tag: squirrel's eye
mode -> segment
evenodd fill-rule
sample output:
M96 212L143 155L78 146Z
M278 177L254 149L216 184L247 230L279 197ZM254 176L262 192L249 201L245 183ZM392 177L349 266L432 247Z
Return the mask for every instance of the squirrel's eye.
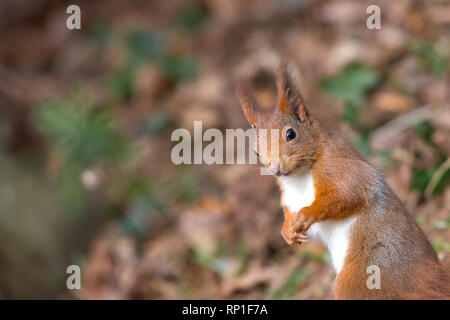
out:
M296 134L294 130L292 129L288 129L286 132L286 138L287 142L291 141L292 140L296 137Z

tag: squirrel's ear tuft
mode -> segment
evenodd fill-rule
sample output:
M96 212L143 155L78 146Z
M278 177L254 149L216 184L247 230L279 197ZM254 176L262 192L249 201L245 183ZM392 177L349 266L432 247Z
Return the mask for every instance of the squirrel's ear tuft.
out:
M278 68L276 80L278 96L278 106L282 112L286 113L290 113L296 115L300 121L304 121L309 120L309 114L304 104L303 99L299 90L296 85L294 78L290 70L289 71L289 66L286 60L282 60L280 63Z
M256 100L253 93L253 89L248 79L244 79L239 81L236 87L236 94L238 98L240 104L249 123L253 126L257 120L256 105Z

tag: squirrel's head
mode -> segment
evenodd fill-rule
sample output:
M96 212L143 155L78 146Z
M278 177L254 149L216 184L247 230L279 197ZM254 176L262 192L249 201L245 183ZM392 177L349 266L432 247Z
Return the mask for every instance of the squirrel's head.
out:
M277 105L267 111L263 111L257 107L251 84L246 80L241 81L237 87L237 95L246 117L251 126L256 130L255 151L258 155L262 164L266 166L270 172L277 176L293 174L311 166L317 153L318 136L315 123L306 107L286 62L282 61L279 66L276 79L278 96Z

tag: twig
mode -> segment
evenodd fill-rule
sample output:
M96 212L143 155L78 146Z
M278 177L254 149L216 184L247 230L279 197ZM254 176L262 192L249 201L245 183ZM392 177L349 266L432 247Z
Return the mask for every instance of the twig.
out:
M373 148L378 149L382 148L388 140L389 141L393 137L403 131L413 126L418 124L424 120L431 118L432 114L432 109L428 106L423 106L408 113L398 117L388 122L382 126L373 131L371 135L371 143Z
M448 159L443 163L441 165L435 172L432 177L425 190L425 196L430 199L442 177L450 168L450 158L446 158Z

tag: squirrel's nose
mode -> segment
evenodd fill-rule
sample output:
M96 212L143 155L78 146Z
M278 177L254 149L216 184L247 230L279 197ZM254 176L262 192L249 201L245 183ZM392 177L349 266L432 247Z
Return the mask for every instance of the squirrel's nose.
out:
M279 163L275 163L270 165L269 170L273 175L278 175L276 176L280 175L280 165Z

